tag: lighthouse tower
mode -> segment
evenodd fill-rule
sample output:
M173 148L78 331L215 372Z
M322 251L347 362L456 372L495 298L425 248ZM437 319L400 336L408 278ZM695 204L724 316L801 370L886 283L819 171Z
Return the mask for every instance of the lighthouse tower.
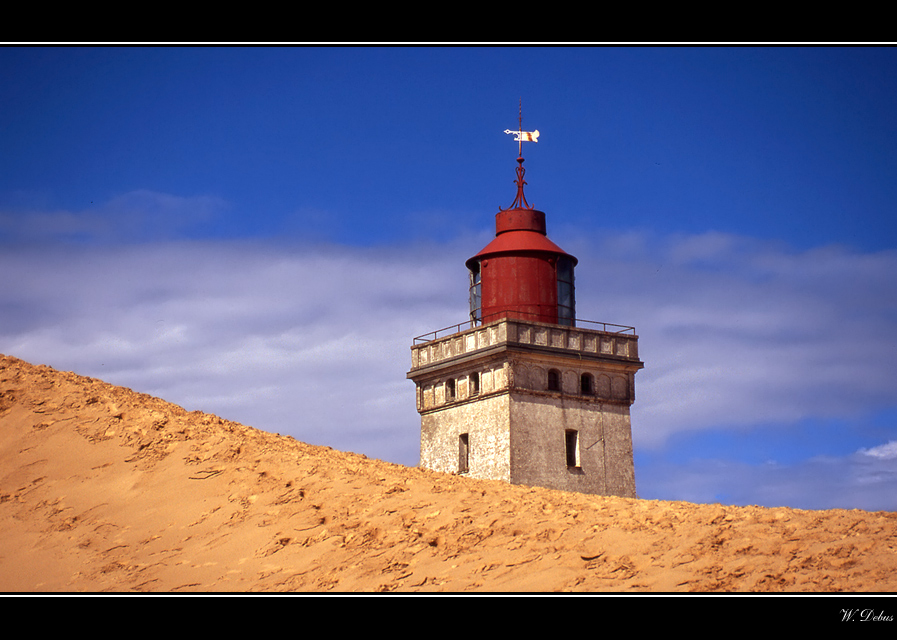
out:
M475 477L594 494L636 497L629 409L635 398L635 373L644 366L638 356L638 337L632 327L576 320L574 269L579 262L547 238L545 214L527 203L524 194L523 141L537 141L540 132L522 132L522 121L514 139L519 143L516 198L510 207L495 214L496 238L466 262L470 280L470 320L414 339L411 369L406 376L416 383L417 408L422 417L420 467Z

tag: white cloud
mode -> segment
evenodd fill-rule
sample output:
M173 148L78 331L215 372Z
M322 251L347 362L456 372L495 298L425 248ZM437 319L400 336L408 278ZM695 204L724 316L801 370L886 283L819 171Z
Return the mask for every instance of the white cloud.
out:
M858 451L859 454L882 460L897 460L897 440L892 440L885 444L867 449L863 448Z
M79 211L36 211L18 212L0 211L0 238L5 236L18 242L42 242L49 239L67 241L136 241L170 239L208 224L228 206L223 199L206 195L187 197L140 189L118 195L106 202L90 205Z

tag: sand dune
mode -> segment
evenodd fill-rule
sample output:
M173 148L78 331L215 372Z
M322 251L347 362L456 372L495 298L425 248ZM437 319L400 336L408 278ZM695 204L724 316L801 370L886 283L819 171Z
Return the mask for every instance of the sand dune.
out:
M432 473L298 442L290 437L267 433L97 380L0 355L0 590L7 592L273 592L277 591L342 592L416 591L461 592L897 591L897 513L850 510L807 511L784 508L738 507L588 496Z

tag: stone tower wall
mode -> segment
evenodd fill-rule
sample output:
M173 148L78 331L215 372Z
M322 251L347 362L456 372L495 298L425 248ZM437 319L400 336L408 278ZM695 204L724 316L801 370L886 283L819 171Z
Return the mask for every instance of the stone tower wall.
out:
M511 409L511 420L514 425L511 440L511 482L592 494L636 497L629 414L628 406L582 402L571 398L538 396L529 394L513 394ZM568 466L565 434L568 430L576 432L578 452L578 466Z
M425 468L451 473L459 473L459 439L461 434L469 434L468 474L473 477L511 482L510 461L510 423L509 396L505 393L429 413L422 416L420 465Z

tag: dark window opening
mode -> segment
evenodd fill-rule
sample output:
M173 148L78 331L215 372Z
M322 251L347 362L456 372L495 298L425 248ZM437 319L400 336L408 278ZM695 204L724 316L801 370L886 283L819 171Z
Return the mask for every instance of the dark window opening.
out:
M468 434L464 433L459 435L459 473L467 473L469 469L468 462L469 464L469 447Z
M480 390L480 379L478 373L474 373L469 375L469 395L474 396L478 395Z
M548 390L553 391L560 391L560 373L556 370L553 369L548 371Z
M581 374L581 395L594 395L594 379L592 375L587 373Z
M565 443L566 463L567 467L579 467L578 432L575 430L565 430Z
M455 400L455 379L451 379L446 381L445 386L445 401L448 402Z

